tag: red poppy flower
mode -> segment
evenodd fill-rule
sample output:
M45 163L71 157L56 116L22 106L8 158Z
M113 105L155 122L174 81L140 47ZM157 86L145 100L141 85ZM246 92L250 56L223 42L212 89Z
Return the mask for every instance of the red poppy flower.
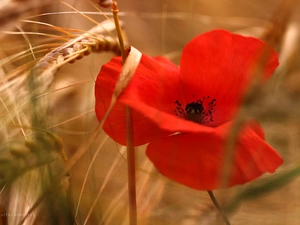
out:
M263 42L257 39L230 33L223 30L216 30L197 36L184 47L179 68L167 59L160 57L153 58L143 54L140 63L131 81L119 98L117 103L105 123L103 128L109 136L122 145L126 145L126 134L125 105L131 106L133 113L134 145L140 145L149 143L146 154L160 172L168 178L195 189L208 190L219 188L225 154L224 146L233 120L247 87L254 75L251 71L258 62L262 53L268 46ZM266 172L273 172L282 164L282 160L275 150L264 141L264 134L262 128L253 120L244 125L237 139L232 163L232 168L228 182L228 186L243 184L256 178ZM96 115L100 121L103 117L110 102L114 88L122 67L121 58L116 57L103 66L97 79L95 88L96 104ZM277 53L270 48L270 53L263 68L263 81L267 80L278 65Z

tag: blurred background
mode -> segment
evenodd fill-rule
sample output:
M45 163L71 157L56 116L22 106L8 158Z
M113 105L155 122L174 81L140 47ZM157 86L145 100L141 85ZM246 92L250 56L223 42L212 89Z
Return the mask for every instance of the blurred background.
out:
M108 49L94 48L91 39L87 39L91 54L80 54L76 61L67 62L66 57L77 53L73 52L45 55L70 40L79 37L99 23L106 20L104 14L112 18L110 9L96 9L97 1L78 0L54 1L43 1L29 0L21 1L8 0L0 2L1 22L0 60L1 64L0 113L1 125L0 132L0 182L2 190L0 196L1 224L18 224L31 208L33 210L23 224L128 224L127 169L125 148L116 144L102 132L80 159L76 161L68 173L60 175L68 161L92 135L98 124L94 111L94 82L102 65L116 55L113 51L116 37L113 27L109 33L105 31L90 36L102 43L100 37L110 37ZM163 55L169 58L178 65L183 46L195 36L206 31L219 28L264 39L278 51L280 56L280 65L265 91L265 95L259 98L251 109L264 128L267 141L284 157L285 163L277 172L283 171L291 166L298 165L300 140L299 101L300 80L299 75L299 47L300 5L298 1L270 0L213 0L159 1L119 0L118 4L120 12L119 16L124 28L128 43L142 52L152 56ZM185 225L208 224L223 224L218 215L206 192L196 191L167 180L158 174L146 158L144 146L136 149L137 161L138 224L176 224ZM229 216L231 224L280 224L295 225L300 223L299 184L300 180L296 178L292 182L279 184L276 190L244 199ZM246 185L215 192L216 196L225 203L250 186ZM271 176L267 175L250 184L258 184Z

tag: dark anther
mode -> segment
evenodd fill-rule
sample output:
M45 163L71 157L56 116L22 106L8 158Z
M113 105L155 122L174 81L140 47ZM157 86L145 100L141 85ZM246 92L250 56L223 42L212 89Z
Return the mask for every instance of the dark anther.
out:
M181 106L181 104L177 99L174 103L178 105L179 106Z
M176 104L175 111L176 116L181 118L184 116L182 116L184 111L182 107L182 105L177 99L174 103Z
M186 119L199 123L200 123L203 117L203 113L202 113L204 109L202 104L197 102L193 102L188 104L187 104L185 109L186 113Z

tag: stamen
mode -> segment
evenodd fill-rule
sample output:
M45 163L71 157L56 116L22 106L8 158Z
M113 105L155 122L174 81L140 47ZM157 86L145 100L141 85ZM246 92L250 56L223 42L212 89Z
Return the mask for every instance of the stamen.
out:
M184 111L182 107L182 105L177 99L174 103L177 105L175 110L174 111L177 117L184 118Z

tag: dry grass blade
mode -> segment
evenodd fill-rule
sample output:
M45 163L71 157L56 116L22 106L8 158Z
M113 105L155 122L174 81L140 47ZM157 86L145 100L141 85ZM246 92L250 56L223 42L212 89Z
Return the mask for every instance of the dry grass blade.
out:
M138 50L133 47L131 47L127 49L128 53L127 52L128 55L123 67L119 78L115 88L114 95L115 98L119 98L118 97L123 91L127 86L133 76L134 73L141 59L142 55Z
M251 72L255 75L248 89L246 94L241 108L234 124L231 129L227 142L225 154L226 156L224 162L224 169L222 174L222 178L221 187L227 187L228 176L230 172L231 168L234 151L234 147L239 133L246 120L250 118L254 118L257 116L249 113L249 107L258 101L261 101L262 91L263 93L263 87L261 84L261 74L263 66L266 62L270 53L270 49L264 49L256 66ZM281 44L283 33L286 29L288 21L291 15L290 13L293 7L297 2L293 0L289 0L289 4L282 0L279 5L274 18L274 26L269 29L266 33L264 38L266 42L270 44L271 46L279 48ZM284 20L277 20L278 17ZM276 29L273 28L276 27Z
M271 28L266 32L262 38L264 40L276 49L280 49L281 47L283 37L285 33L290 19L293 11L299 2L296 0L283 0L281 1L280 1L277 8L273 15Z
M18 20L27 16L33 11L37 9L40 9L44 7L48 6L53 2L50 0L45 0L41 1L37 0L24 0L20 1L16 0L13 0L9 1L4 1L0 2L0 30L8 30L8 29L13 27L13 23L18 21Z
M120 154L116 157L107 173L103 183L100 188L94 201L90 208L88 213L83 224L83 225L87 224L88 220L96 206L96 205L100 198L103 191L110 179L112 175L112 174L116 168L117 164L119 163L122 158L122 154L124 153L125 149L126 148L122 148L120 151ZM91 162L91 164L88 169L86 176L88 176L88 174L91 168L95 158L98 153L103 145L101 145L97 150L93 159ZM78 204L75 215L75 217L78 212L80 202L85 183L86 183L86 179L85 179L82 187Z
M51 152L57 150L55 145L51 151L47 148L53 145L47 145L43 138L44 134L43 129L47 129L47 113L48 105L44 98L48 96L46 93L52 83L55 74L58 69L67 63L71 63L93 52L111 51L119 54L119 49L118 42L105 33L115 30L113 25L110 21L106 21L79 36L54 49L36 62L28 64L24 69L28 71L21 70L13 75L7 74L2 75L1 99L4 111L1 111L3 125L2 130L2 134L9 133L14 139L18 133L9 131L11 121L14 126L15 131L17 127L21 127L21 131L25 127L35 128L33 139L33 144L35 151L43 160L44 156L49 161L41 162L41 158L36 159L38 165L31 166L32 171L27 173L25 169L22 173L16 175L12 174L13 184L10 188L10 201L7 210L11 212L16 212L23 216L9 218L9 224L31 224L35 221L40 219L38 214L45 212L45 216L42 220L46 220L52 216L49 215L59 209L54 206L62 207L58 216L51 218L51 223L55 225L59 217L72 221L71 211L72 207L67 203L65 190L69 187L63 188L60 182L69 183L64 181L67 173L63 172L62 176L57 176L62 170L65 159L64 154ZM19 158L19 150L14 150L14 154ZM26 136L33 132L23 132L23 136ZM11 62L4 59L1 63ZM58 164L51 165L52 160ZM28 102L24 104L24 96ZM18 180L14 180L17 176L21 176ZM37 188L33 188L31 184L35 184ZM34 143L38 143L36 147Z

